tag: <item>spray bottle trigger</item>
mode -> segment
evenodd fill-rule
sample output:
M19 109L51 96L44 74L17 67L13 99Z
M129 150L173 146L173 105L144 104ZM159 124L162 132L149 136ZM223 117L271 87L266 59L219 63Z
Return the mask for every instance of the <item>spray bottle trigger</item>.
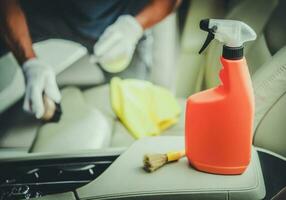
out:
M215 37L213 33L211 32L209 32L205 41L201 49L200 48L199 54L201 54L206 48L209 44Z

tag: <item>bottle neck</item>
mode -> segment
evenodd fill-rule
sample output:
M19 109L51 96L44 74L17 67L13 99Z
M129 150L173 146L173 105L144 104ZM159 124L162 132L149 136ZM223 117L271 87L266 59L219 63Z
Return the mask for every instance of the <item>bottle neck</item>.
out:
M229 47L224 45L223 48L223 52L222 57L226 59L233 60L237 60L242 59L244 55L243 46L237 47Z

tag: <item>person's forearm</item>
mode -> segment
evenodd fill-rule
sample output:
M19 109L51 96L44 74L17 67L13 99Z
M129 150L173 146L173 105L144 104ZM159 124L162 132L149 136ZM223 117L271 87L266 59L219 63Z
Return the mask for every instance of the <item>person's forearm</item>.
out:
M6 43L9 48L13 53L20 65L21 65L30 58L34 58L35 54L32 48L32 43L27 24L24 14L19 4L18 0L0 0L0 34L3 39Z
M144 30L151 27L162 20L164 18L171 13L180 2L180 0L152 0L136 17L137 20Z

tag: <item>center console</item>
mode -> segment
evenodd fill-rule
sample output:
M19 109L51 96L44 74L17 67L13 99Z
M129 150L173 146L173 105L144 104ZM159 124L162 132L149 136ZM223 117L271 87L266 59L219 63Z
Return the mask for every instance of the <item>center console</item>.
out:
M69 192L74 190L94 180L114 162L122 151L108 152L109 151L102 153L96 152L88 153L74 154L59 156L61 155L33 155L26 157L0 161L0 200L12 200L36 198L51 194Z
M206 173L198 171L190 166L186 158L181 159L180 161L168 164L152 173L148 173L143 170L143 156L147 153L164 153L170 151L184 149L184 137L165 136L163 137L154 137L146 138L136 141L131 147L126 150L115 151L113 150L102 150L102 152L80 153L76 155L32 155L31 158L24 157L21 159L0 160L0 200L29 199L33 197L40 200L79 200L118 199L151 200L155 199L166 200L174 199L179 200L193 199L204 200L259 200L264 198L265 194L265 188L259 159L256 150L252 149L251 161L245 172L241 175L219 175Z

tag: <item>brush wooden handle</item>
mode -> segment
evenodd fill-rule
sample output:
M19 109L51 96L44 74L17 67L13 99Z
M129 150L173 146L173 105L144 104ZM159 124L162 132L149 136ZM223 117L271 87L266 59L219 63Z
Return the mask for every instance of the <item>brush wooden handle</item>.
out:
M185 151L183 150L181 151L168 152L166 155L167 155L168 162L176 161L180 159L185 156Z
M44 114L41 119L45 121L48 121L52 119L54 115L56 110L56 106L54 101L49 98L49 97L44 94L43 95L43 99L44 107L45 111Z

